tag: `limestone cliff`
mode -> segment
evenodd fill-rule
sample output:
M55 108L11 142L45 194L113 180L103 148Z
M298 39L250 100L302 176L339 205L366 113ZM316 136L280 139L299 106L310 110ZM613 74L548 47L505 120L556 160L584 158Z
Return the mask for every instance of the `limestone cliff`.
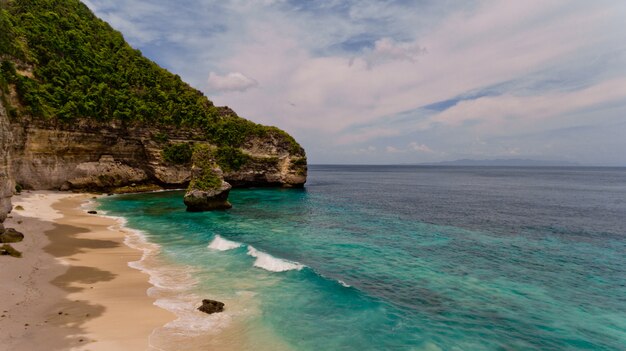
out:
M5 219L7 214L11 209L11 204L10 199L13 193L15 185L11 173L11 163L10 150L12 137L9 126L8 115L3 103L3 96L1 91L0 93L0 231L2 228L2 223Z
M35 121L14 123L12 130L13 173L18 183L26 189L45 189L115 191L121 188L126 191L133 191L133 187L151 185L166 188L184 188L191 180L191 164L187 162L180 164L169 162L164 158L164 150L170 145L185 143L208 143L197 138L201 131L154 128L132 128L113 124L92 123L86 119L75 125L49 125ZM237 168L224 173L224 179L236 187L265 186L300 187L306 180L306 164L304 156L296 155L279 138L253 138L237 149L247 156L244 162ZM157 140L163 135L169 136L167 141Z

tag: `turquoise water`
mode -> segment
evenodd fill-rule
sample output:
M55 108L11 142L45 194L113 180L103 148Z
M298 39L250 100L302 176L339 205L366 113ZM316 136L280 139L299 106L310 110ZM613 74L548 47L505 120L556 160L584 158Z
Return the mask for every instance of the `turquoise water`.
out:
M321 350L625 350L626 336L626 171L622 169L536 169L312 166L306 190L261 189L236 189L231 192L232 211L187 214L180 191L108 197L100 200L100 210L126 218L128 227L141 230L149 242L159 245L159 250L153 252L159 264L177 266L159 279L168 294L161 293L161 304L187 315L177 322L178 334L187 329L209 334L235 324L251 340L241 348L258 350L264 339L276 346L268 349ZM193 310L200 296L226 301L226 311L223 317L207 316ZM213 321L204 330L200 325L203 318Z

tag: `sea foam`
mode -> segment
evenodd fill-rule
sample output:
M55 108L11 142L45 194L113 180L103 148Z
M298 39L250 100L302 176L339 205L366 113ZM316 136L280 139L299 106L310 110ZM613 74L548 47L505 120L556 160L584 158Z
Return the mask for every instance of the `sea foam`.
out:
M215 237L208 246L209 250L210 249L221 251L225 251L237 248L241 246L242 246L242 244L237 242L231 241L223 238L219 235L216 235Z
M264 252L258 250L251 246L248 246L247 255L257 258L256 259L253 266L260 268L270 271L275 272L280 272L292 270L301 270L305 266L299 263L281 259L272 256Z

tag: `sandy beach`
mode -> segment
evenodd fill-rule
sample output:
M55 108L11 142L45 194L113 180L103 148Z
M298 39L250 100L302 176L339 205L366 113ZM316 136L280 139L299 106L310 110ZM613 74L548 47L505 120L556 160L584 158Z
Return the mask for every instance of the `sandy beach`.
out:
M12 245L23 253L23 258L0 257L0 314L0 346L8 350L158 350L150 345L150 337L153 330L174 319L172 314L154 305L154 300L147 295L148 275L128 266L129 262L140 260L143 253L124 245L125 233L119 229L115 220L88 213L81 205L87 202L93 195L38 191L24 193L13 198L14 209L4 226L17 229L25 235L24 241Z

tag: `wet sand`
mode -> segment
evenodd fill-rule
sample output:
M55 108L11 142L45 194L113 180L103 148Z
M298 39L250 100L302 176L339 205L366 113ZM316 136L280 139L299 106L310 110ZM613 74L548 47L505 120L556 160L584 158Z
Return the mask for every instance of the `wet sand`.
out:
M23 194L13 198L13 206L21 206L23 210L15 209L5 223L5 227L13 227L25 234L25 241L12 245L23 253L23 258L0 257L0 331L0 346L13 350L159 350L150 345L150 336L155 329L174 319L174 315L154 305L154 300L147 295L147 290L150 286L147 275L128 266L128 262L140 260L143 253L124 245L125 233L119 229L115 220L90 214L80 206L90 199L91 195L38 191Z

